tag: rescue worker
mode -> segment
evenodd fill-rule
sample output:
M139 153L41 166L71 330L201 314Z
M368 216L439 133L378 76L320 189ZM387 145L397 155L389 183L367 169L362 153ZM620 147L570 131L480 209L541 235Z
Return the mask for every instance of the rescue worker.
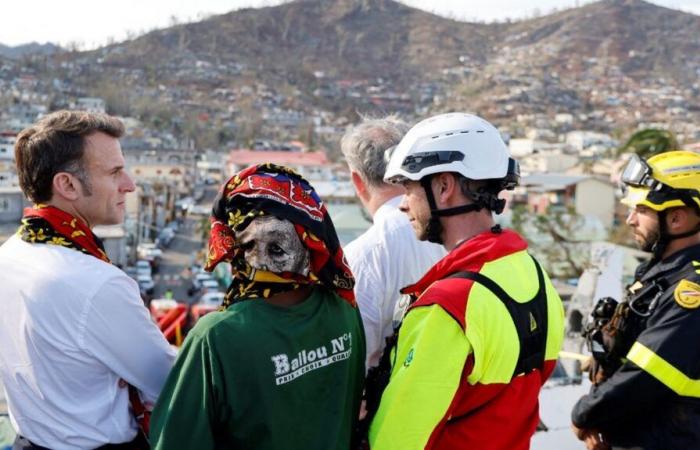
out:
M627 165L621 179L627 194L621 201L631 208L627 221L641 249L652 253L652 260L636 269L635 281L627 290L626 300L618 305L608 327L603 329L607 337L608 360L617 360L617 367L576 404L572 412L573 429L578 438L585 441L588 448L680 449L700 448L700 308L700 177L700 155L686 151L671 151L654 156L647 161L634 156Z
M481 118L470 114L452 113L429 118L415 125L391 153L384 180L405 186L405 196L400 207L408 216L418 238L442 244L449 252L416 283L402 290L413 297L398 334L398 342L392 353L392 373L368 433L372 450L399 449L527 449L538 422L538 392L554 368L563 337L563 310L561 301L544 270L528 252L525 240L514 231L500 229L492 217L504 211L505 201L497 197L503 189L513 189L519 181L518 163L512 159L497 129Z

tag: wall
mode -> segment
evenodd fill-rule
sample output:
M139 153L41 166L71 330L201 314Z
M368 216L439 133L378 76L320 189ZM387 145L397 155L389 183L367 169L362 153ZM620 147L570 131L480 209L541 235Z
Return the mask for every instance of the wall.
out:
M615 195L615 187L611 184L605 181L599 180L594 178L590 178L579 182L576 186L575 201L575 211L581 215L590 215L599 218L604 226L609 230L613 225L613 221L616 202Z

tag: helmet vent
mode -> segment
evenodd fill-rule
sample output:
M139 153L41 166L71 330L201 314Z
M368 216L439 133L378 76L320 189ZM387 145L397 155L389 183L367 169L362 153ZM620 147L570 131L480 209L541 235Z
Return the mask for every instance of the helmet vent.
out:
M434 136L432 136L431 139L436 139L440 136L438 135Z
M478 130L475 132L480 133L484 133L484 130Z
M459 132L462 134L468 134L469 132L469 130L464 130Z

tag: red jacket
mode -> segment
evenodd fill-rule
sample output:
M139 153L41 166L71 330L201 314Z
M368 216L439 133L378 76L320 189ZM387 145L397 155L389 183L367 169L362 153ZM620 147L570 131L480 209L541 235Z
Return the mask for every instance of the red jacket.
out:
M526 251L528 245L517 233L507 230L500 233L487 232L470 239L454 249L418 282L403 291L418 297L407 313L401 328L390 382L384 394L370 434L372 449L499 449L504 450L527 449L538 422L538 392L554 368L563 337L564 315L560 299L547 277L543 273L542 303L546 321L533 325L542 329L545 344L544 363L524 375L513 376L520 352L519 336L512 318L503 302L482 284L463 278L446 278L456 272L468 271L480 273L491 279L519 304L530 303L539 289L536 265ZM400 431L399 423L412 424L410 432Z

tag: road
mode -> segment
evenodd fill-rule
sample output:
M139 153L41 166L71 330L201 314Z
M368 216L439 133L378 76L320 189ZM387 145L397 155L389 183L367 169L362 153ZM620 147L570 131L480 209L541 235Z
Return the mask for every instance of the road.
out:
M155 289L154 298L163 298L167 289L171 289L173 293L173 298L182 302L190 303L197 299L188 297L187 291L191 283L189 268L194 262L201 265L204 263L206 243L201 231L202 221L208 226L208 217L200 216L188 216L176 233L168 248L164 249L159 271L154 275ZM204 198L198 203L210 209L216 194L216 188L207 188L204 193Z
M154 298L163 298L167 289L171 289L175 300L189 302L187 290L191 282L189 267L195 263L203 263L198 258L204 248L202 238L197 226L197 219L187 217L179 228L168 248L164 249L162 258L158 273L153 276L156 285Z

